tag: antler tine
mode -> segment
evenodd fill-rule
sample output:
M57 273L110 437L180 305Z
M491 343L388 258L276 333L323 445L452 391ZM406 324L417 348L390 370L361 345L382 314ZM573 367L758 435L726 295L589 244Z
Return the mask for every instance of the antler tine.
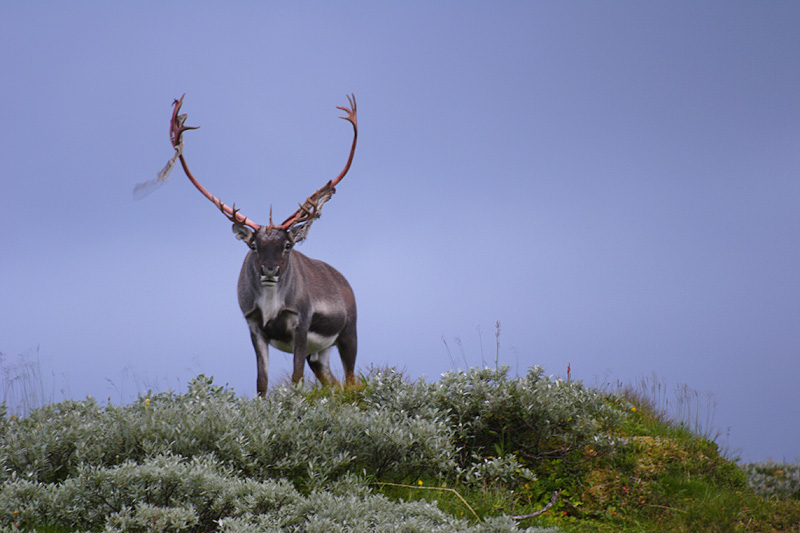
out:
M260 226L242 214L239 214L238 209L229 207L214 196L197 181L189 169L183 154L183 140L182 136L184 131L199 128L185 126L185 122L187 118L186 114L178 115L179 111L182 105L184 94L180 99L174 101L174 108L171 121L170 130L170 138L174 148L178 152L180 161L186 175L199 191L223 212L228 219L237 224L241 224L246 225L257 231Z
M240 210L236 207L234 202L230 208L223 203L221 201L217 206L223 214L228 219L235 224L244 224L244 221L248 219L243 215L239 214Z
M354 94L346 95L351 108L339 106L336 108L346 112L346 116L338 117L349 121L353 126L354 132L352 144L348 158L344 168L337 177L329 181L305 200L305 202L301 204L298 210L278 226L270 226L283 230L287 229L294 225L312 221L320 216L320 212L323 204L329 200L335 192L335 187L342 180L349 170L353 159L358 137L357 116L356 100Z
M347 116L338 117L347 120L353 125L354 135L350 153L346 165L339 175L332 181L332 187L335 187L348 172L353 159L357 141L358 134L357 119L357 109L356 100L354 94L346 95L350 104L350 108L339 106L336 108L346 112Z
M185 92L180 98L173 101L174 108L170 125L170 139L175 149L182 151L183 140L182 135L184 131L189 130L197 129L200 127L189 127L184 125L188 115L186 114L178 115L185 95Z

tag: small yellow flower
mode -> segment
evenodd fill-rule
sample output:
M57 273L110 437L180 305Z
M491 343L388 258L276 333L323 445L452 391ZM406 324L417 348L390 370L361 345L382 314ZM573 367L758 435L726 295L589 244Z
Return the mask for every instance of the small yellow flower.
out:
M149 408L150 404L150 398L148 397L149 398L145 398L145 407L148 408Z
M631 409L631 411L635 413L636 411L637 413L637 409L634 405Z
M421 486L423 485L423 481L422 480L418 480L418 485Z

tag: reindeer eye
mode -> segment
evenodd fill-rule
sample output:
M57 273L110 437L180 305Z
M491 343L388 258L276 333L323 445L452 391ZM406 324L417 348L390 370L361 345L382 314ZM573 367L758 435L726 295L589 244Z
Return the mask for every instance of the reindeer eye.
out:
M292 243L288 242L287 242L284 247L284 251L285 251L289 252L287 251L291 250L292 246Z

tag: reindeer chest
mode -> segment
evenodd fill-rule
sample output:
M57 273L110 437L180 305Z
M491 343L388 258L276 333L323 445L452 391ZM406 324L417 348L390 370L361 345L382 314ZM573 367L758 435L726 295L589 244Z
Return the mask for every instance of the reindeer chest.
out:
M256 303L258 308L261 313L261 327L270 339L280 340L285 342L291 340L300 320L299 314L296 310L288 308L284 300L277 291L271 290L265 290L261 294Z

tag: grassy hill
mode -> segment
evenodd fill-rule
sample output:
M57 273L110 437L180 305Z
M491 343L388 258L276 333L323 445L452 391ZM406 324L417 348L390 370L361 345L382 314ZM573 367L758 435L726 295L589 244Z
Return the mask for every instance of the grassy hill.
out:
M191 382L186 393L145 394L129 406L101 405L92 400L48 404L23 417L0 417L0 526L6 530L69 531L443 531L498 532L525 531L800 531L800 469L795 465L750 465L744 469L721 455L715 443L669 421L642 394L612 394L544 376L541 369L533 368L523 377L509 378L506 369L447 373L435 382L409 382L393 370L373 372L352 389L321 389L305 386L276 388L266 399L244 399L202 375Z

